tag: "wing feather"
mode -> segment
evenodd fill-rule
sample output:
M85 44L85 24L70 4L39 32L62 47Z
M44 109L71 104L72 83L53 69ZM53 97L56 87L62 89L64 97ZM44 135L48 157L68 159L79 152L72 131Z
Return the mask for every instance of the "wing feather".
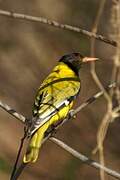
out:
M69 76L68 78L64 78L60 77L60 73L54 71L49 75L51 76L48 76L40 87L36 96L34 104L33 111L32 125L30 131L31 135L32 134L40 127L44 124L53 116L57 113L58 113L60 109L64 107L69 105L72 100L76 97L80 90L80 81L78 77Z

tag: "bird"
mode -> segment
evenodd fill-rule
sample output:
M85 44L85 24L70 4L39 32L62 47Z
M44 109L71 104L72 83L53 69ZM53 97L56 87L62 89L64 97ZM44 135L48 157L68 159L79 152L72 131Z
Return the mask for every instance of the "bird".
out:
M81 84L79 72L83 64L89 62L98 60L98 58L91 57L87 57L83 56L80 52L72 52L74 53L67 54L63 56L59 59L58 64L53 68L52 72L48 75L40 86L36 94L33 106L32 113L31 124L29 128L28 129L28 134L29 140L27 149L25 154L23 158L23 163L29 163L29 162L33 163L37 161L39 155L39 151L42 143L42 141L45 136L46 131L53 125L61 120L65 119L68 115L73 106L75 100L80 92L81 86Z

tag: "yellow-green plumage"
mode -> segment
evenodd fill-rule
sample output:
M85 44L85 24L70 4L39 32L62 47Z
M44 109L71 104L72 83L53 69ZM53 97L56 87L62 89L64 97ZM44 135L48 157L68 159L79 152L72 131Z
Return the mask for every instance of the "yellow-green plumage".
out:
M53 124L60 120L65 118L70 110L72 108L74 99L79 92L80 90L80 81L78 75L78 74L65 63L63 62L59 62L58 64L53 70L48 77L44 80L37 93L36 96L33 109L33 119L32 117L33 124L30 129L31 137L29 144L29 146L27 152L24 157L23 162L26 163L31 162L35 162L37 159L39 154L39 150L41 145L42 140L47 129Z

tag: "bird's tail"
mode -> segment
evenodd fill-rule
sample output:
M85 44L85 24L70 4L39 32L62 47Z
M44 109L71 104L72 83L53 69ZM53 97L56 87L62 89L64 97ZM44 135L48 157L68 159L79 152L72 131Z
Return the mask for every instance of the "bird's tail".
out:
M41 145L44 135L44 134L47 129L49 125L47 122L46 124L45 124L36 131L30 140L30 141L26 154L24 155L23 162L25 163L34 162L32 163L36 162L36 161L38 158L39 152L39 148L40 150Z

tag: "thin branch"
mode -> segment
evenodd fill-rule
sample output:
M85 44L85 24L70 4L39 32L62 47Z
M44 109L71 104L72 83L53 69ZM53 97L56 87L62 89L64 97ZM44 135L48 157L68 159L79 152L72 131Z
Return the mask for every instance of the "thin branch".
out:
M112 101L113 99L113 95L116 95L116 107L120 105L120 95L119 86L120 78L119 80L120 74L120 38L120 1L112 1L112 9L111 16L112 28L114 31L115 32L111 34L113 38L113 34L114 34L114 38L117 42L117 47L115 53L115 55L113 61L114 67L113 65L112 80L110 81L115 81L116 83L116 88L111 93L109 97L109 94L105 92L105 97L107 101L107 110L105 115L104 116L97 135L97 139L99 154L100 158L100 162L103 166L105 164L104 159L104 148L103 144L109 127L109 124L114 121L115 118L119 116L119 112L114 114L114 105ZM105 172L101 171L101 179L104 180L105 178L104 173ZM95 77L96 73L95 71L95 67L93 68L94 76ZM97 26L96 29L95 33L97 33ZM102 0L104 4L104 2L106 0ZM96 82L97 82L96 80L97 78L94 78ZM114 99L115 101L115 98Z
M100 89L101 90L104 92L104 96L107 101L108 105L108 108L106 114L105 114L101 124L100 125L99 130L97 134L97 142L99 153L100 165L101 163L104 167L105 166L104 155L103 143L105 136L103 138L103 132L107 132L108 125L107 127L106 124L108 124L109 126L108 120L109 122L109 118L108 114L111 109L112 112L112 104L111 99L109 95L105 89L104 88L98 76L97 75L96 70L96 66L94 62L92 63L91 64L91 74L94 81ZM99 6L95 20L93 25L92 30L93 33L97 33L98 29L98 24L99 26L100 19L102 15L106 1L107 0L101 0ZM91 56L95 57L95 38L91 38ZM101 180L105 180L105 174L103 169L100 169L100 178Z
M94 33L88 31L78 27L72 26L67 24L63 24L56 21L50 20L46 18L42 17L33 16L25 14L17 13L15 13L11 11L6 11L1 9L0 11L0 15L5 16L12 18L18 19L25 20L32 22L37 22L45 24L56 27L57 28L59 28L67 30L72 31L85 35L89 37L93 37L97 39L98 40L102 41L115 47L117 47L117 45L116 41L109 39L101 35Z
M62 149L66 150L68 152L78 159L87 164L97 169L102 169L108 174L112 176L117 179L120 179L120 173L119 173L104 166L103 166L100 164L91 159L80 153L75 150L60 140L54 137L51 137L50 140L59 146L63 148Z
M6 111L14 117L18 119L19 121L20 119L20 122L24 123L31 120L28 120L30 119L24 117L24 116L17 112L12 108L5 103L3 103L0 99L0 107ZM103 95L104 94L103 91L100 91L88 99L78 107L74 110L72 112L71 110L70 116L73 117L80 111L88 105L92 103L97 99ZM115 88L116 87L116 83L112 83L105 88L107 90L105 91L109 91L111 88ZM63 123L64 122L60 123L63 124ZM65 121L68 119L64 120ZM60 127L60 124L59 125Z
M26 118L22 115L19 113L18 113L13 109L5 103L3 103L0 99L0 107L6 111L14 117L21 121L23 124L26 120L27 122L27 118Z
M114 80L115 80L115 81L117 85L114 92L112 90L111 95L115 96L114 97L115 102L116 100L116 104L120 105L120 92L119 88L120 78L120 2L116 0L112 0L111 18L110 20L111 22L111 27L112 31L110 33L110 37L114 37L114 38L118 44L118 46L115 51L113 58L113 65L112 76L111 81Z
M104 91L99 91L99 92L95 94L95 95L91 97L78 107L77 106L76 111L75 109L73 114L74 115L80 111L80 110L84 108L88 105L93 102L97 99L103 95L104 95ZM116 83L113 83L109 85L105 88L103 88L107 91L108 91L112 88L116 87Z
M14 165L13 168L11 175L10 180L14 180L14 176L15 178L14 174L15 175L17 170L17 166L21 153L21 152L24 142L24 141L26 137L24 132L24 136L25 137L21 138L20 148L19 146L17 157Z
M90 166L95 168L99 170L100 169L104 170L107 174L115 178L115 179L119 179L120 180L120 173L117 172L111 169L106 167L91 159L75 150L62 141L57 138L53 137L51 137L48 139L63 149L68 152L75 157L80 160L84 163L88 164ZM28 164L22 163L18 169L14 176L11 180L17 180L17 179L21 174L23 170L26 166Z

